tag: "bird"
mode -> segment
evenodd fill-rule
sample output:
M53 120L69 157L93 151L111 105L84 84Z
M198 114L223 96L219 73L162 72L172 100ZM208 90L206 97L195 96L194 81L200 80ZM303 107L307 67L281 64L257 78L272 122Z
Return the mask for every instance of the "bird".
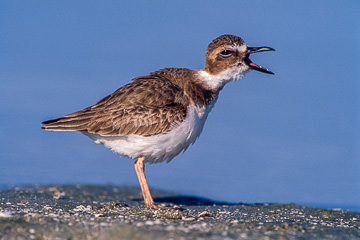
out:
M128 83L89 107L61 117L42 122L42 129L54 131L79 131L99 144L102 144L116 153L134 160L134 165L146 208L159 209L163 207L156 204L151 195L145 173L145 163L158 163L171 160L194 143L201 133L207 118L218 98L220 92L227 83L239 79L248 72L254 70L269 74L275 74L269 70L252 62L249 57L253 53L276 50L270 47L248 47L240 36L226 34L218 37L211 42L206 49L205 64L204 68L199 70L193 70L185 68L165 68L133 79Z

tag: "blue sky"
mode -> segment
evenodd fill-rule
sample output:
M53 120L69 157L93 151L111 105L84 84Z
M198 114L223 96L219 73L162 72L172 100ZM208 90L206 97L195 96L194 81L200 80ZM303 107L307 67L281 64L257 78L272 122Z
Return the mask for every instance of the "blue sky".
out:
M118 156L79 133L45 132L39 128L42 121L61 116L89 106L134 78L165 67L183 67L200 70L204 65L206 47L214 38L227 33L241 36L249 46L271 46L277 51L252 55L253 61L275 72L274 76L252 71L239 81L230 84L222 91L198 141L184 153L168 164L147 165L146 173L151 187L227 201L258 202L294 202L299 204L360 209L360 101L359 96L360 34L359 17L360 3L356 1L153 1L23 1L0 1L0 135L0 184L49 183L72 183L138 185L132 161Z

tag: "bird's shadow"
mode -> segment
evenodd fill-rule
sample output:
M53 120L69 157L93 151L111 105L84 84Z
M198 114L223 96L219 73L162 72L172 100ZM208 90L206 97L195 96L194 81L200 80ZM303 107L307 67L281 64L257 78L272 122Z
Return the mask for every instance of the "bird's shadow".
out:
M252 204L239 202L233 203L235 202L218 201L206 198L194 196L179 195L179 196L158 197L154 198L155 203L169 203L177 205L190 206L203 206L232 205L263 205L263 203L250 203Z
M180 196L176 196L162 197L154 198L154 201L160 203L171 203L177 205L186 205L184 206L197 205L195 206L202 205L206 206L213 205L227 205L230 203L219 201L211 200L211 199L193 196L186 196L178 195Z

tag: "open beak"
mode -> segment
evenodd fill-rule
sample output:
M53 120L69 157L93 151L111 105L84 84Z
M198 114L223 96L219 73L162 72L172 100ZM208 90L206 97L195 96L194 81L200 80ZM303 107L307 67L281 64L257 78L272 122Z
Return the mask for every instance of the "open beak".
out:
M274 51L276 50L270 47L248 47L247 50L248 48L247 54L245 60L246 63L251 69L266 73L271 74L275 74L268 69L254 63L249 59L250 54L257 53L257 52L270 51Z

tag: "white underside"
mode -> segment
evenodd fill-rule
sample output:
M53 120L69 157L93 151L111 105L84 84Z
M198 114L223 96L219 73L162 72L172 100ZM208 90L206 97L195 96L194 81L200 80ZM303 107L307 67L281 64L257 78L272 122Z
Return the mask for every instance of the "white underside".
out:
M191 105L189 106L186 119L174 129L164 134L149 137L145 137L136 135L124 136L104 136L97 134L93 134L86 132L81 132L96 141L96 143L103 144L114 152L119 154L136 160L140 155L144 155L145 159L145 162L155 163L162 162L166 160L169 161L180 153L188 148L190 144L194 143L201 133L205 122L209 113L213 107L217 99L217 96L208 107L199 109Z

